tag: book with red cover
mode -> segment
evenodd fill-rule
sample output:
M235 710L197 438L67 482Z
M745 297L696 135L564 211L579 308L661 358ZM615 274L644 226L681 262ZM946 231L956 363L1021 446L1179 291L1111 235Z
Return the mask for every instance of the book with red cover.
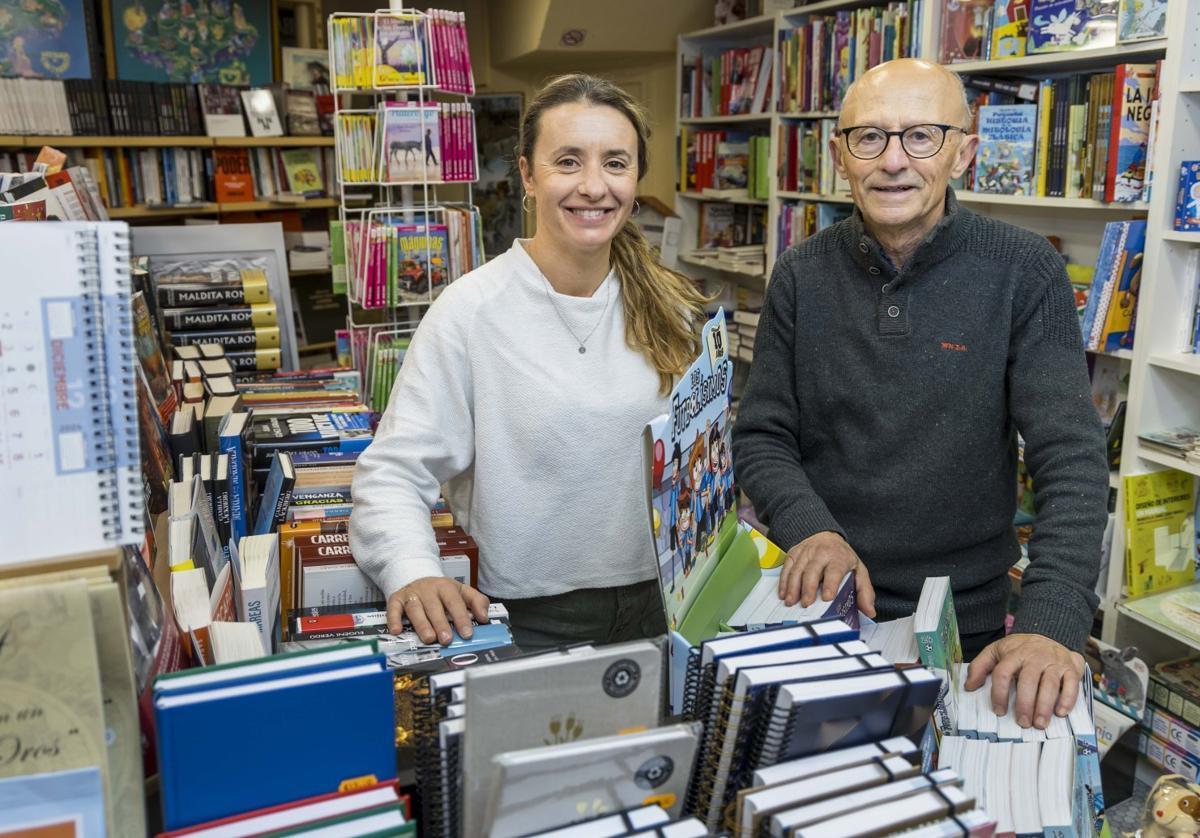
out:
M215 167L214 181L216 200L223 203L253 202L255 198L253 178L248 150L244 148L219 148L214 149Z

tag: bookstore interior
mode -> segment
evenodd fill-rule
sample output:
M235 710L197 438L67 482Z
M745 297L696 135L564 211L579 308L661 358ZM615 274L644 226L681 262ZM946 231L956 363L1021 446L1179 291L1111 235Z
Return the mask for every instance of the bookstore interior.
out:
M123 836L916 836L1200 836L1200 45L1200 0L443 0L449 8L327 0L0 0L0 489L7 546L0 554L0 837Z

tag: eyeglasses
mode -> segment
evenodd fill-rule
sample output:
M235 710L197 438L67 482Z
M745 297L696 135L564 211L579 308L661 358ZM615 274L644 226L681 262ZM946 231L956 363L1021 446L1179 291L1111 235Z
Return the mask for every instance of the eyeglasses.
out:
M883 154L893 136L899 137L902 149L912 159L922 159L934 156L940 151L950 131L961 131L965 134L967 130L956 126L943 124L918 124L899 131L887 131L874 126L855 126L839 129L838 133L845 137L848 149L855 158L866 160L874 159Z

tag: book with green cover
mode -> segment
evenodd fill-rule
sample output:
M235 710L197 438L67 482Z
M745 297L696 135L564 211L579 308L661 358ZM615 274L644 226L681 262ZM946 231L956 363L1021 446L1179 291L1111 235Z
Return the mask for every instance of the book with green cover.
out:
M943 675L947 683L939 700L935 714L940 732L944 734L957 732L956 716L952 698L961 690L959 682L963 659L950 579L944 576L926 578L919 600L913 626L921 663Z

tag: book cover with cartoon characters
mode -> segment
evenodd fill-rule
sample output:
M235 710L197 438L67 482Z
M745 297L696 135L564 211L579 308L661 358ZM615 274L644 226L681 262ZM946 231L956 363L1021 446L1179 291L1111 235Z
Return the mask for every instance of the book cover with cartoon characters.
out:
M974 191L984 193L1032 195L1032 186L1037 110L1037 105L988 105L979 109L978 130L980 140L975 163Z
M1027 49L1028 53L1040 53L1092 48L1112 47L1116 45L1118 0L1030 0L1029 23Z
M1145 179L1152 102L1157 81L1155 64L1117 64L1110 138L1108 149L1107 172L1104 200L1108 202L1131 202L1140 200Z

